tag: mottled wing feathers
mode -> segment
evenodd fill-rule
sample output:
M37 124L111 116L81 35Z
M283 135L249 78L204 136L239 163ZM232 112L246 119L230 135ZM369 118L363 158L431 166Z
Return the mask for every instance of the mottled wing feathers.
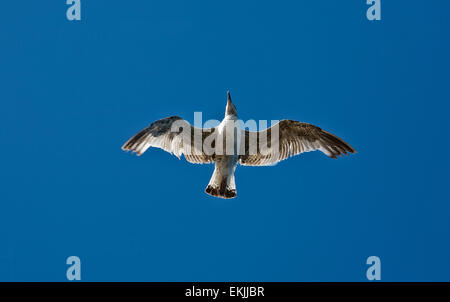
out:
M154 122L147 127L140 131L128 140L122 147L123 150L135 152L138 156L144 153L150 147L160 148L178 157L184 154L186 160L192 163L211 163L214 161L213 156L205 154L202 150L201 144L205 138L214 132L214 128L203 129L194 127L178 116L172 116ZM200 135L201 139L194 141L194 135ZM187 134L190 139L186 139Z
M320 128L310 124L291 120L283 120L275 125L267 129L257 132L244 131L245 142L243 155L239 156L239 163L243 165L254 166L258 166L271 165L277 162L302 153L317 150L321 151L331 158L335 158L340 155L357 152L351 146L336 136ZM261 146L267 146L264 153ZM252 135L257 138L252 140ZM258 146L252 146L252 144L258 144ZM279 131L277 136L275 131Z

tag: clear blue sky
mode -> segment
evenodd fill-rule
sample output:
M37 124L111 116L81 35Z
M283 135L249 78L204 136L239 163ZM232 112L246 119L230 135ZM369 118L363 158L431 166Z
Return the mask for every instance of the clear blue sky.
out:
M74 255L81 257L83 281L365 281L368 255L382 258L382 281L449 281L450 264L449 135L449 1L382 1L382 21L370 23L366 18L366 0L250 1L82 1L82 21L67 21L65 1L5 1L0 18L0 162L0 281L66 281L66 257ZM154 148L138 158L119 149L132 134L156 119L178 114L193 123L193 111L202 111L205 119L222 119L228 88L242 119L292 119L313 123L343 138L358 150L358 154L332 161L320 152L303 154L272 167L238 167L236 174L238 197L231 200L214 199L203 192L213 171L213 165L193 165Z

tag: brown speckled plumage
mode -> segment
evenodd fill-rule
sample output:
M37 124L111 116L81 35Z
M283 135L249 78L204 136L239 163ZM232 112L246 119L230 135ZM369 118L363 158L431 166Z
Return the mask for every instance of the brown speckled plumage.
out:
M250 166L271 165L277 162L302 153L311 151L320 150L331 158L337 158L337 156L350 153L355 153L354 149L344 141L336 136L316 126L306 123L290 120L282 120L277 124L267 129L252 134L256 136L256 140L251 140L251 132L245 130L245 143L242 154L239 159L240 164ZM278 150L270 149L273 143L272 138L272 132L278 130L279 135L277 139L274 139L275 143L279 146ZM264 154L260 151L260 146L268 146L271 152ZM253 150L257 150L256 154L251 153L252 144L256 144Z

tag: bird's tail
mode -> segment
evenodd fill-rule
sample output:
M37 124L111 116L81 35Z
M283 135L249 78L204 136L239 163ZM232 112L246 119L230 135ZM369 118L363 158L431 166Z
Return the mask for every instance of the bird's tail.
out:
M205 190L206 193L212 196L223 198L227 199L236 197L236 189L234 173L230 175L224 175L219 172L217 168L215 168L214 172L208 185Z

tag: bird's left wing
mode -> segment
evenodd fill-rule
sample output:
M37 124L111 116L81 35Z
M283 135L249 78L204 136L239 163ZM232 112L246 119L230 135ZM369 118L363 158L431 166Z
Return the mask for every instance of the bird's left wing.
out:
M310 151L319 150L331 158L335 158L340 155L356 152L350 145L338 137L316 126L306 123L290 120L283 120L269 128L258 132L242 131L241 155L239 157L239 162L241 165L254 166L260 166L271 165L295 155Z
M144 153L150 147L160 148L178 157L178 158L183 154L188 162L195 163L212 163L214 160L214 155L205 153L203 149L203 143L206 138L214 134L215 128L198 128L191 125L188 122L177 116L172 116L154 122L133 136L122 146L122 150L135 152L138 156Z

